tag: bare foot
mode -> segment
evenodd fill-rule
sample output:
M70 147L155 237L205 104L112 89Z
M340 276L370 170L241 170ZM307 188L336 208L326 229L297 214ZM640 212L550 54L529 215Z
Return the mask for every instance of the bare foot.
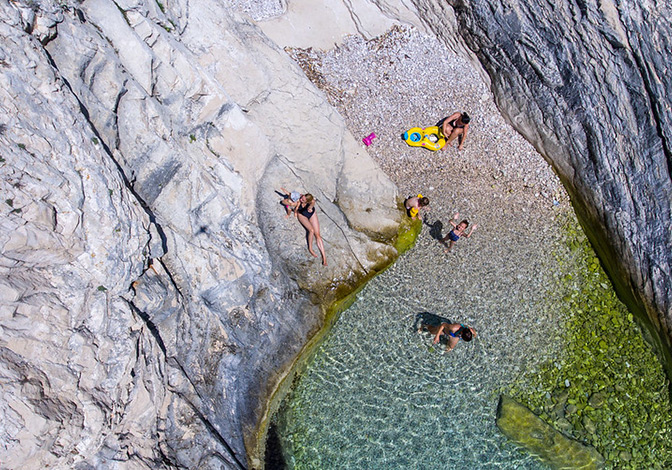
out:
M323 266L327 266L327 263L326 258L323 258L322 263Z
M449 248L445 248L444 251L444 253L448 253L452 250Z
M312 256L317 258L318 256L314 251L310 250L309 251Z

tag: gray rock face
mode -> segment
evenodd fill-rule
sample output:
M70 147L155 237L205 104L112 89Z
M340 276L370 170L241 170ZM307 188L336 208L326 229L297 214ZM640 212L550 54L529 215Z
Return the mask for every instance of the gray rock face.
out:
M670 357L672 330L672 140L672 111L668 103L672 88L672 75L667 71L671 52L672 12L669 4L662 2L611 1L559 2L546 3L526 0L470 1L452 0L459 33L487 71L498 104L503 113L554 167L567 187L581 221L623 299L648 321L662 341L661 350L668 355L668 372L672 372ZM417 0L424 19L441 36L454 28L440 12L439 2Z
M257 433L269 397L287 367L325 319L319 302L328 302L382 267L397 256L390 244L399 224L396 189L346 130L343 121L291 60L252 24L227 12L219 2L86 2L10 2L0 7L0 110L2 214L0 218L1 390L0 460L4 468L238 468L259 465L254 459ZM278 188L314 193L329 265L324 267L307 253L305 232L295 219L285 219Z

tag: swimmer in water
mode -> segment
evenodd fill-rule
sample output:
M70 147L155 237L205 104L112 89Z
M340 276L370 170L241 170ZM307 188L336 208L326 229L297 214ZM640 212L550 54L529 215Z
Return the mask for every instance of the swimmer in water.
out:
M419 332L428 331L434 336L433 344L436 344L443 339L447 340L446 351L452 351L460 339L468 342L472 340L472 338L477 336L476 332L473 328L457 323L453 323L449 324L444 322L439 325L431 325L421 324L418 330Z

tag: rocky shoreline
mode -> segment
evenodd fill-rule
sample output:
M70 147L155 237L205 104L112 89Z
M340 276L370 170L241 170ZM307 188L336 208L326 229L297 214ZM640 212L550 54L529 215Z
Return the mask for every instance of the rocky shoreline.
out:
M530 29L524 18L494 10L470 11L433 0L401 1L329 2L319 11L308 1L112 1L13 0L0 6L0 109L0 186L3 196L0 224L1 365L3 373L0 440L3 464L11 468L132 466L136 468L218 466L237 468L257 466L258 426L281 373L326 320L321 304L340 297L383 268L397 254L391 245L401 218L397 199L421 191L433 201L413 263L439 266L423 279L429 286L455 284L455 293L435 299L434 309L467 307L466 320L489 318L489 335L510 347L507 326L497 318L508 311L532 312L538 290L553 284L552 251L561 237L551 222L569 209L568 199L542 159L500 116L477 74L452 58L402 52L409 39L421 51L444 46L398 29L362 46L353 38L329 53L296 51L315 67L317 90L278 44L286 32L340 44L342 28L369 39L401 22L435 33L446 44L463 47L456 34L470 32L474 44L481 35L470 26L500 26L503 18ZM605 50L608 58L579 68L598 77L622 78L597 106L589 106L603 86L589 76L570 79L574 88L563 88L557 66L539 67L535 55L550 56L547 49L524 50L523 70L487 68L512 79L513 89L498 87L499 105L520 132L543 129L544 139L527 138L548 151L557 137L575 145L553 163L580 182L572 194L594 234L611 227L620 237L594 239L621 291L641 297L664 348L669 334L669 183L665 169L669 112L661 105L669 81L654 48L668 24L664 11L641 30L632 20L646 5L618 12L591 5L576 13L587 33L598 35L579 58ZM475 118L464 152L451 149L435 154L405 146L398 134L411 126L431 124L454 110L468 110ZM300 225L283 217L277 191L281 186L316 194L329 263L325 269L308 254ZM589 100L569 128L553 108L542 115L505 106L549 94L525 92L528 83ZM480 225L475 235L447 255L435 239L456 211ZM585 147L586 137L605 123L606 133L637 137L621 148L596 138L602 148ZM625 125L604 115L613 106L636 110L638 118ZM512 43L501 37L506 52L515 56L530 43L518 40L516 26ZM375 130L378 136L367 154L359 139ZM516 14L544 7L511 0ZM413 293L413 308L433 302L426 293ZM495 18L469 22L470 13L500 14ZM637 195L637 207L623 203L629 191ZM646 132L633 132L632 122L644 122ZM566 45L581 46L581 38L566 37ZM560 124L554 138L547 115ZM592 208L608 215L599 225ZM274 23L274 37L259 24ZM497 292L516 292L502 301Z

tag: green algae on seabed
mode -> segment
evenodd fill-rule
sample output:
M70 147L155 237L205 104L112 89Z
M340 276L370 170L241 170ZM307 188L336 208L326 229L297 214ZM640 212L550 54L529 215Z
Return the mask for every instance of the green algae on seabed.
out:
M618 299L592 248L583 234L575 229L578 225L573 221L566 226L568 256L561 256L560 264L573 260L575 266L570 266L559 287L566 293L560 316L563 320L563 347L559 357L541 366L539 370L525 373L506 392L529 408L543 420L568 435L594 447L605 457L605 468L630 469L672 469L672 408L670 403L669 382L662 366L650 345L643 340L642 332L627 309Z
M414 220L406 216L404 216L400 225L396 241L394 246L400 256L401 255L412 248L413 248L422 229L422 221L419 219Z
M553 469L569 469L598 470L604 467L604 459L593 447L587 446L565 436L543 421L528 409L508 396L501 395L497 411L497 417L496 424L508 438L529 450L532 454L536 455Z

